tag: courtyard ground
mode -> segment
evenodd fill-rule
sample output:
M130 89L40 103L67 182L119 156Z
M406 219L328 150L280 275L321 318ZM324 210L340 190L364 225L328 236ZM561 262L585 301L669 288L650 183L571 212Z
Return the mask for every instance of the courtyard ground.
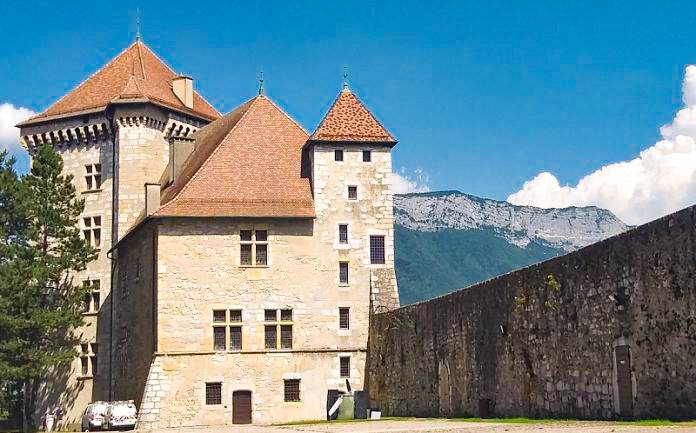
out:
M696 433L696 423L692 422L687 423L641 422L632 423L612 422L554 421L534 421L520 420L512 422L498 421L479 421L432 419L402 419L396 420L353 422L312 423L272 426L243 426L179 428L152 431L152 433L405 433L409 432L428 433L546 433L554 432L565 433L605 433L692 432Z

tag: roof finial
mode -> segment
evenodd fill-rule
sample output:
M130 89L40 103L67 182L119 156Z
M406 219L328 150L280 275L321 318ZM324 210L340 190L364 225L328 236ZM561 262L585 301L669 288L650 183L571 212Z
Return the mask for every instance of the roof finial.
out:
M261 69L260 73L259 84L258 94L261 96L265 95L264 94L264 85L263 72Z
M137 14L136 21L136 42L140 42L141 38L140 27L140 12L138 7L136 10L136 16Z
M349 91L348 80L348 67L344 65L343 70L344 70L343 75L343 91Z

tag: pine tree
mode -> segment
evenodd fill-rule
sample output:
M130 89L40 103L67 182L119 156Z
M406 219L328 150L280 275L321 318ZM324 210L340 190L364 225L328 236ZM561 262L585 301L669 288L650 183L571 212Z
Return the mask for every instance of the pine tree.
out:
M80 237L78 220L84 208L84 201L77 199L71 176L62 176L63 162L51 146L42 146L36 151L30 173L19 181L15 188L8 179L8 197L13 194L14 204L0 218L0 222L8 221L8 240L0 257L0 307L4 313L0 323L0 379L17 380L23 383L25 421L29 422L28 428L32 429L39 385L58 367L69 364L76 357L77 337L72 331L83 324L81 308L86 289L74 281L75 273L85 269L86 264L95 258L95 250Z

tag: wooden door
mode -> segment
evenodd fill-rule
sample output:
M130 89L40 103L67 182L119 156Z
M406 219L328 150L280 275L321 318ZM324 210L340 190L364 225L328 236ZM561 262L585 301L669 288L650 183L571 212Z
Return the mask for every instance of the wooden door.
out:
M629 418L633 417L633 394L631 368L630 347L627 345L615 346L615 355L617 370L617 378L619 401L619 415L624 418Z
M235 391L233 394L233 424L251 424L252 420L252 408L251 391Z

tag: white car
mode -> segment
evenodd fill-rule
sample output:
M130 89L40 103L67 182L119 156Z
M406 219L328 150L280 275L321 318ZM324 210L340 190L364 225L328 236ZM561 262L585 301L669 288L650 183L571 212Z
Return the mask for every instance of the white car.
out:
M84 432L88 431L101 430L103 426L105 413L108 407L108 402L96 401L87 405L87 406L81 420L81 430Z
M133 401L116 401L110 403L106 411L104 427L105 430L126 430L135 428L135 426L137 419L137 409Z

